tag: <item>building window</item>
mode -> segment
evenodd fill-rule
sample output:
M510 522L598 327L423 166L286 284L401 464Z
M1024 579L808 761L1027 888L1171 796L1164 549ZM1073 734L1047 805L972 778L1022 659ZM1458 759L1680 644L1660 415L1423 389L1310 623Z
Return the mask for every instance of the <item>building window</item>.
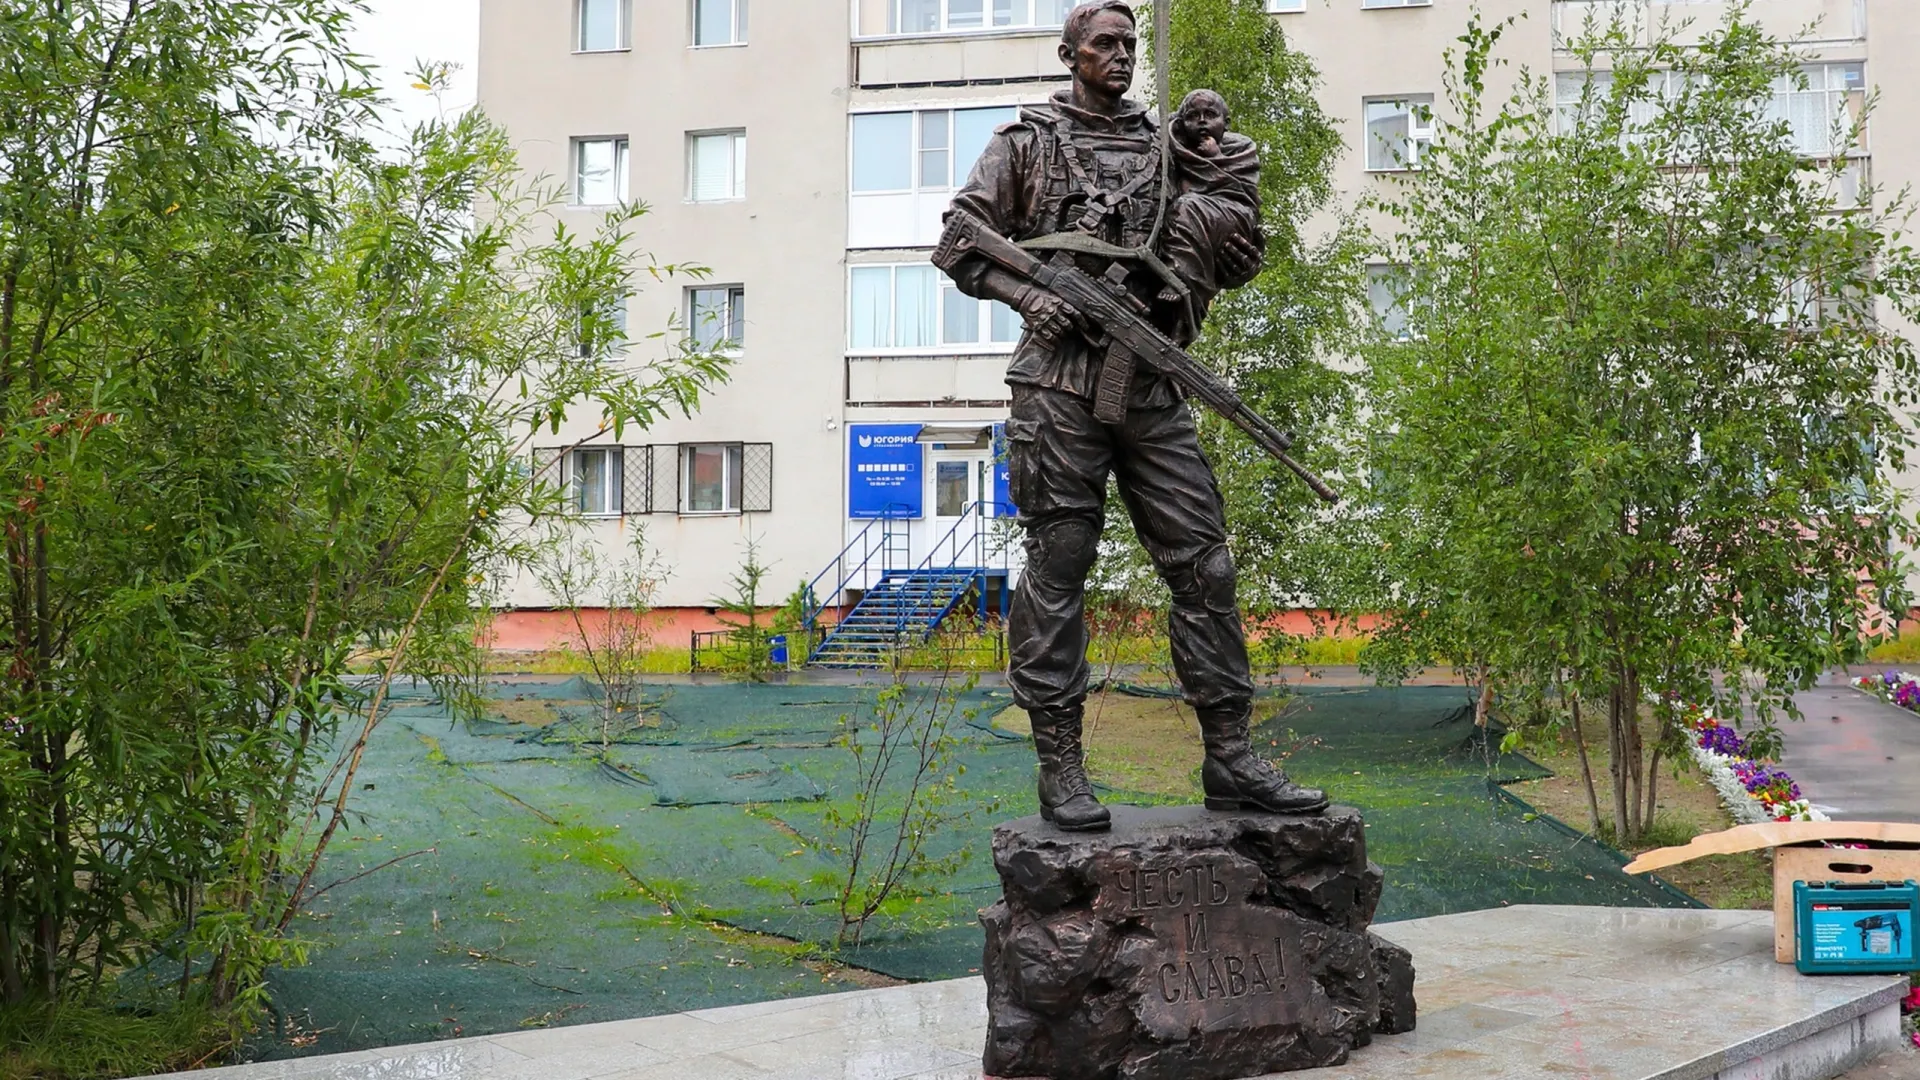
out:
M1017 118L1017 108L1012 106L986 108L855 114L851 119L851 190L856 193L902 192L916 190L948 191L963 185L996 128Z
M748 0L692 0L692 43L696 46L707 46L745 44L747 37Z
M849 349L855 350L920 349L1007 344L1017 341L1022 327L1018 314L1002 302L978 300L963 293L929 264L859 265L850 269Z
M1432 95L1410 95L1405 97L1368 99L1364 103L1364 119L1366 131L1366 166L1369 171L1395 171L1417 168L1422 154L1432 140Z
M622 511L622 455L619 448L583 448L572 451L570 484L574 509L583 515L596 516L619 515Z
M1363 0L1362 5L1363 9L1377 9L1428 6L1432 5L1432 0Z
M577 50L582 52L624 50L630 47L630 12L628 0L578 0L576 8L578 25Z
M743 447L739 444L682 444L680 448L682 467L682 513L737 513L741 510L743 473L742 468Z
M1789 74L1775 79L1767 109L1768 119L1788 124L1796 151L1809 158L1825 158L1866 152L1865 131L1861 123L1867 105L1863 63L1827 63L1801 66L1800 75L1804 83Z
M889 0L888 32L894 34L958 32L1031 27L1056 27L1063 24L1066 13L1086 0Z
M697 202L744 199L746 178L746 135L743 130L692 134L688 136L689 200Z
M577 338L577 355L583 358L623 351L625 345L628 321L628 299L624 297L608 304L604 308L590 307L582 311Z
M1406 293L1406 270L1405 266L1376 264L1367 266L1368 300L1375 320L1386 335L1396 340L1409 340L1411 335Z
M612 205L624 201L628 187L628 140L623 137L574 139L574 153L574 204L582 206Z
M1305 0L1267 0L1266 9L1269 13L1284 13L1303 12L1305 8Z
M708 286L688 289L687 324L690 341L694 347L704 352L741 348L744 341L744 288L740 286Z

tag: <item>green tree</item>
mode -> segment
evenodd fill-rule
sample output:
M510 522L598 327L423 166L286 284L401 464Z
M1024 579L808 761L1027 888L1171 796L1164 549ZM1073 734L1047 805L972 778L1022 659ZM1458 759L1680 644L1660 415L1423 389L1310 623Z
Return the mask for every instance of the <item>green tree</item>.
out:
M1911 537L1886 478L1904 465L1916 369L1912 345L1880 322L1880 311L1913 312L1916 259L1901 237L1909 206L1872 190L1850 209L1841 168L1801 158L1786 122L1767 111L1775 80L1798 80L1800 58L1735 6L1691 47L1628 25L1595 28L1575 49L1590 77L1557 125L1550 81L1520 71L1509 99L1489 97L1503 25L1472 23L1448 62L1447 105L1432 147L1384 206L1399 220L1394 249L1408 264L1398 300L1412 321L1407 341L1383 341L1370 351L1382 605L1393 613L1372 658L1384 670L1445 658L1473 668L1486 685L1597 703L1612 751L1611 830L1629 840L1652 824L1660 759L1682 757L1686 735L1675 710L1646 702L1715 702L1725 715L1753 715L1756 745L1777 744L1776 717L1793 715L1792 693L1856 653L1870 603L1899 595L1903 575L1888 540ZM1852 143L1851 119L1835 116L1835 140Z
M673 348L644 367L625 363L608 319L593 314L633 287L631 226L645 208L621 208L585 236L554 223L557 193L524 187L504 132L478 114L424 126L396 157L378 158L358 139L373 102L342 40L355 4L333 0L76 0L0 11L0 538L9 570L0 587L0 717L0 1004L103 996L116 973L165 948L181 966L180 992L253 1009L265 965L299 958L285 932L344 817L361 751L387 712L387 688L400 670L426 674L451 694L474 667L473 613L489 574L525 561L532 549L525 523L558 508L557 484L528 474L528 441L571 409L598 409L612 432L690 407L723 371L722 359ZM349 677L349 661L370 648L380 667L372 681Z
M1169 86L1173 103L1195 87L1216 89L1229 106L1232 129L1250 137L1260 150L1265 267L1252 283L1218 297L1192 353L1226 376L1257 410L1301 438L1296 457L1336 481L1349 459L1356 380L1349 359L1359 341L1355 299L1363 294L1367 235L1337 204L1332 172L1345 150L1338 129L1318 104L1319 75L1311 57L1288 46L1280 25L1258 0L1170 0ZM1223 490L1245 606L1256 621L1263 612L1326 599L1327 563L1339 557L1319 502L1300 482L1218 418L1201 414L1203 440ZM1109 532L1102 578L1108 592L1137 596L1150 603L1160 593L1132 536L1122 527ZM1141 24L1152 50L1150 10L1143 7ZM1125 521L1117 506L1109 521Z
M741 564L727 581L731 591L727 596L715 596L711 602L718 611L727 613L719 618L729 627L726 655L730 665L735 665L753 681L764 681L771 668L770 616L763 596L772 567L761 562L757 537L749 535L742 544L743 551Z

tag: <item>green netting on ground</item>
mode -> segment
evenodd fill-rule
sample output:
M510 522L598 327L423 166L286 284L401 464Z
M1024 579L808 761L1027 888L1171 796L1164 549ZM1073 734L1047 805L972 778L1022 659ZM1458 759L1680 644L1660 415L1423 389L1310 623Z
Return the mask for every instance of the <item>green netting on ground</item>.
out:
M369 747L349 828L336 842L319 881L343 883L319 896L296 928L317 944L311 965L270 977L280 1032L264 1035L255 1053L275 1057L635 1016L836 989L795 957L791 941L829 942L836 928L822 845L831 800L846 797L857 774L851 753L831 743L843 715L868 716L877 687L737 684L647 687L639 715L604 723L595 686L576 680L502 683L493 696L549 708L551 723L455 722L424 686L410 686ZM1489 752L1458 689L1309 690L1263 701L1262 738L1274 746L1299 746L1288 768L1366 811L1370 853L1388 872L1382 920L1526 902L1675 906L1686 898L1621 873L1618 854L1567 834L1488 783L1545 775L1531 760ZM959 694L965 786L985 807L975 821L932 838L935 854L967 852L957 872L868 932L850 960L905 979L962 976L978 966L981 940L975 913L998 893L985 843L992 821L1032 812L1033 759L1029 741L990 724L1010 700L1003 689ZM910 708L931 708L935 690L910 690ZM318 1032L295 1047L285 1034Z

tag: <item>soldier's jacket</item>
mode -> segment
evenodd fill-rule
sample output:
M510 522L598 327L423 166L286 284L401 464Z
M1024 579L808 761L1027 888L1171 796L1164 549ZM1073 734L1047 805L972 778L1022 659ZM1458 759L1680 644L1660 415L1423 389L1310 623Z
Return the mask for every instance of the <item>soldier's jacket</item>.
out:
M1002 235L1019 241L1075 228L1122 247L1138 247L1150 235L1159 206L1161 165L1157 126L1143 107L1129 99L1118 117L1090 114L1071 105L1069 91L1059 91L1048 104L1023 107L1018 120L1000 128L988 142L965 186L953 197L952 209L969 211ZM1049 349L1023 335L1008 370L1006 381L1050 387L1092 399L1101 361L1081 335L1067 334ZM1179 400L1174 388L1162 377L1141 369L1134 379L1131 405L1162 408ZM955 267L950 275L968 295L981 295L978 285L988 266L975 256ZM1150 305L1161 284L1149 274L1135 273L1128 281L1130 290ZM1179 327L1178 310L1157 304L1152 321L1169 334ZM1096 275L1106 272L1106 260L1076 255L1084 270ZM1096 204L1089 187L1104 194L1113 211Z

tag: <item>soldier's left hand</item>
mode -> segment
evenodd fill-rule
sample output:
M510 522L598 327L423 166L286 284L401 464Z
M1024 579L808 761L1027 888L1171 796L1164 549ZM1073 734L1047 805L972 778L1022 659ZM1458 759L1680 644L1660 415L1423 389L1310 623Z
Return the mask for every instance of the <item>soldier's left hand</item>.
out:
M1217 255L1222 279L1237 284L1249 282L1261 269L1264 253L1253 241L1243 235L1236 233L1227 237Z

